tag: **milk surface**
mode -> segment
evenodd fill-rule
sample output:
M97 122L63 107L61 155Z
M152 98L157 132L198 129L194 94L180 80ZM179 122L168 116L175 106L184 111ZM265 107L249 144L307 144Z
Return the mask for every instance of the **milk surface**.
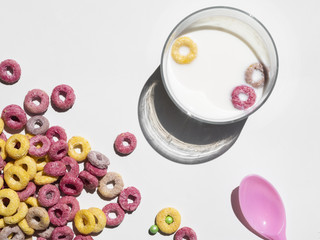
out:
M220 30L210 29L199 29L201 30L192 31L180 36L186 36L190 38L197 44L198 50L197 56L190 64L179 64L175 62L171 55L171 47L167 59L167 86L176 102L184 108L189 114L205 120L223 120L235 117L243 113L243 110L238 110L233 107L231 100L231 94L234 88L240 85L247 85L245 81L245 70L253 63L259 62L258 57L247 44L232 34ZM263 93L263 87L258 88L254 88L257 96L256 105ZM182 54L186 53L187 49L180 49Z

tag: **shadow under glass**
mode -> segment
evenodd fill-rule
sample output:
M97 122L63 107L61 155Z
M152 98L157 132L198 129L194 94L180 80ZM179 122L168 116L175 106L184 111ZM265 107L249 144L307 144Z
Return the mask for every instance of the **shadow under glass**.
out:
M158 67L148 80L142 90L139 101L138 108L138 114L140 125L144 135L151 146L160 154L166 158L173 161L185 164L197 164L212 160L216 158L228 150L232 146L239 136L247 118L237 122L228 124L211 124L202 122L190 117L183 112L172 102L165 89L161 78L160 67Z

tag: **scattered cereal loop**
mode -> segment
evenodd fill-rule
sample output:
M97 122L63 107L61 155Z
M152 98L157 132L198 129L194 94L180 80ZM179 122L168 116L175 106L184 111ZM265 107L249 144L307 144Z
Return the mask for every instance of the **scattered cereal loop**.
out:
M181 216L179 212L175 209L170 207L162 209L157 215L156 218L156 224L162 233L168 234L172 234L177 231L180 225L181 221ZM169 215L173 220L173 222L169 224L166 221L166 219Z
M21 75L21 69L20 65L14 60L12 59L8 59L3 61L0 63L0 79L3 83L8 84L13 84L17 82L20 79Z

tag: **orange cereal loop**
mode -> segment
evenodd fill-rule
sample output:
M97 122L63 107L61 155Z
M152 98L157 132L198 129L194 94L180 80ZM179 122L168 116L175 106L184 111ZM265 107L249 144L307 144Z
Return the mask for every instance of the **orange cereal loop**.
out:
M68 140L68 155L77 161L81 161L85 160L87 156L91 149L89 142L84 138L79 136L75 136Z
M0 155L3 160L5 160L7 156L5 146L6 146L6 142L2 139L0 139Z
M156 218L156 224L162 233L168 234L172 234L177 231L180 225L181 221L181 216L179 212L175 209L170 207L162 209L157 215ZM172 223L167 224L166 219L167 217L171 217L173 221L172 222Z
M178 37L180 38L176 39L172 46L171 54L173 59L178 63L181 64L187 64L191 62L196 58L197 54L197 46L190 37ZM189 50L188 54L184 55L180 53L180 48L183 47L187 47Z

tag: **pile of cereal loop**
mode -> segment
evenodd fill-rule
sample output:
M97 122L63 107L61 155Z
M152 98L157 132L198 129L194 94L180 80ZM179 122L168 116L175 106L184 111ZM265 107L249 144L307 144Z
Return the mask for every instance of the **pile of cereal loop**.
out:
M110 161L103 153L91 150L91 146L85 138L78 136L74 136L68 139L65 130L59 126L50 126L48 119L43 116L49 105L49 97L45 92L39 89L34 89L27 93L24 104L24 109L17 105L9 105L3 109L0 120L0 169L1 173L0 182L0 239L9 239L16 240L31 239L34 235L39 240L49 239L53 240L92 239L91 234L97 235L107 227L116 227L123 221L126 213L130 213L136 210L140 203L141 195L138 189L132 186L125 188L121 175L115 172L108 172ZM54 89L51 101L55 108L65 111L71 108L74 103L75 97L72 87L65 85L61 85ZM82 193L83 189L99 192L100 196L106 201L115 200L106 204L103 208L91 207L87 209L81 209L80 204L76 197ZM126 132L124 140L128 138L133 142L135 148L136 140ZM65 102L58 99L60 94L65 95ZM135 149L131 146L124 154L130 153ZM75 229L68 227L68 222L73 222ZM12 134L8 139L3 129ZM80 171L79 166L83 162L84 170ZM113 188L106 187L109 183L114 184ZM109 216L110 213L116 214L115 218ZM33 116L28 119L26 112ZM33 104L35 99L41 104ZM25 134L21 134L22 130L25 130Z

